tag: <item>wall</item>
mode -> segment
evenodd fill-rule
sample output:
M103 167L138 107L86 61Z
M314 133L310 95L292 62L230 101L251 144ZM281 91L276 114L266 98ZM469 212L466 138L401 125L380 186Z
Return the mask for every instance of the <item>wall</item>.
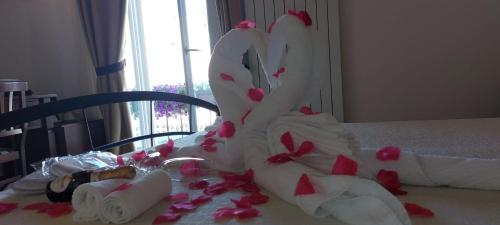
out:
M79 15L76 6L76 0L0 0L0 78L18 78L28 81L30 88L37 93L56 93L62 98L70 97L93 93L94 89L93 68L85 44L80 25Z
M500 116L500 1L492 0L381 0L377 1L363 0L340 0L342 71L345 121L357 122L362 121L406 120L485 117Z

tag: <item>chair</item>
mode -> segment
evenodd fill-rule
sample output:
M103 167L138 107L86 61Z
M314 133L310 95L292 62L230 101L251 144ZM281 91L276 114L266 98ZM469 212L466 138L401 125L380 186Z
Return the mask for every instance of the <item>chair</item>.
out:
M2 148L0 155L0 163L2 176L0 178L0 189L7 184L15 181L24 175L26 175L26 156L25 151L26 131L26 123L19 123L17 128L15 125L10 125L6 127L0 128L0 138L4 140L6 139L10 139L10 148ZM26 91L28 90L28 86L27 82L13 79L4 79L0 81L0 115L15 111L16 107L14 104L16 96L19 99L19 108L26 108ZM20 141L15 138L21 136Z
M53 115L56 115L76 110L81 110L85 124L88 133L90 150L97 151L106 151L119 146L141 140L148 139L153 143L153 138L175 135L188 135L194 133L194 129L191 125L189 132L175 132L153 133L153 129L151 125L150 134L128 138L123 140L98 146L94 146L93 138L86 113L86 109L97 106L109 104L139 101L148 101L152 118L153 116L153 101L166 101L183 103L204 108L214 112L218 115L220 115L218 107L213 104L200 99L184 95L162 92L140 91L132 91L130 92L119 92L98 94L83 96L60 100L54 102L46 103L26 108L13 112L9 112L4 114L0 114L0 129L4 129L16 125L36 120ZM188 114L192 117L192 112Z

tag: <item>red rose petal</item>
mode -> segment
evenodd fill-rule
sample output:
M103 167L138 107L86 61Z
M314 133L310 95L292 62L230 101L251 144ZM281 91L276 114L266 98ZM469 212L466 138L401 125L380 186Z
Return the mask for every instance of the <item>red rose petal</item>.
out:
M288 14L295 16L301 20L307 26L311 26L312 24L312 20L308 13L305 11L303 11L297 12L291 9L289 9L288 12Z
M398 160L400 155L400 150L398 147L392 146L386 146L377 151L376 155L377 159L382 161L393 160Z
M207 152L216 152L218 150L217 146L213 145L209 145L211 146L202 146L202 149Z
M185 192L182 192L174 195L170 195L165 198L165 200L169 201L178 202L179 202L189 199L189 194Z
M247 116L251 113L251 110L248 110L242 117L240 120L241 124L243 125Z
M167 212L160 215L155 218L152 224L154 225L157 224L168 223L172 223L178 221L182 216L181 214L177 213L169 212Z
M254 173L252 169L248 169L245 173L245 174L242 175L231 172L221 171L219 171L219 176L220 176L225 180L235 180L248 182L252 180L253 180Z
M285 72L285 68L284 67L280 67L282 68L279 68L277 72L273 74L274 77L279 78L282 74L283 73Z
M168 155L172 153L173 152L174 144L173 140L172 139L168 139L167 143L164 145L159 149L160 155L161 156L164 158L168 158Z
M198 162L194 160L192 160L181 164L179 168L180 172L183 176L194 177L202 175L200 166Z
M264 98L264 90L260 88L250 88L247 94L248 96L252 101L259 102Z
M54 218L66 215L71 213L73 210L71 203L56 203L46 210L47 215L50 217Z
M161 165L163 161L161 157L162 156L149 157L148 155L146 158L142 160L142 163L146 166L153 167L157 167L161 166Z
M45 211L47 209L52 206L52 204L47 202L37 202L39 203L34 203L26 205L23 209L24 210L34 210L38 211L41 210Z
M332 174L335 175L345 175L356 176L358 167L357 162L343 155L338 155L332 169Z
M231 138L234 134L236 130L235 129L235 125L230 121L224 121L221 125L219 133L219 137L227 138Z
M307 175L305 174L303 174L300 178L297 184L295 191L295 196L306 195L314 194L315 192L315 190Z
M210 201L212 201L212 197L207 195L203 195L205 194L198 196L198 197L191 200L191 203L198 206L199 205L206 203Z
M18 207L18 203L2 202L0 202L0 216L1 214L5 214L9 213Z
M269 197L260 193L261 192L257 192L250 194L251 195L243 196L242 198L254 205L257 205L267 203L269 199Z
M181 203L176 203L172 204L169 208L170 211L174 213L181 213L193 211L197 208L197 205L194 204L190 202L179 202Z
M305 115L316 115L320 113L317 112L313 112L311 108L307 106L302 106L299 111Z
M273 26L274 26L276 21L273 21L269 26L267 32L270 33L272 32Z
M208 187L209 183L209 182L205 180L201 180L199 181L195 181L190 183L189 185L189 189L196 190L200 189L204 189L204 188Z
M433 217L434 215L434 213L430 210L419 205L418 204L405 202L404 205L405 208L409 215L412 215L424 217Z
M239 219L247 219L257 217L261 215L259 211L255 208L241 208L243 209L238 209L233 212L234 216L235 216Z
M293 152L294 150L293 138L292 137L290 132L286 132L282 134L280 138L280 142L287 148L289 152Z
M234 217L234 213L236 209L234 208L219 208L221 209L217 209L213 216L215 220L228 219Z
M128 189L133 186L131 183L126 183L122 184L119 186L113 189L110 193L119 191L123 191Z
M146 153L143 149L142 151L138 152L132 154L132 159L135 161L139 161L145 158L146 157Z
M311 153L314 149L315 148L313 143L309 141L306 141L302 143L297 151L292 153L294 157L300 157L306 154L307 154Z
M401 186L399 179L398 174L396 171L386 170L380 170L377 175L377 178L380 184L387 189L399 189Z
M223 73L222 73L219 75L222 80L231 81L235 82L233 81L235 81L233 77L230 75Z
M252 204L247 200L249 199L245 199L243 198L239 200L237 200L231 199L231 200L235 205L238 208L251 208L252 206Z
M216 143L216 140L213 138L207 138L199 145L204 146L210 146Z
M210 185L204 189L203 193L210 196L219 195L223 193L228 191L228 187L227 183L223 182L222 183L218 183L216 184Z
M120 166L124 166L125 164L123 157L124 156L119 155L121 156L117 156L117 164Z
M235 26L235 28L240 29L244 29L255 28L256 26L255 22L251 20L244 20L242 21L238 24Z
M285 163L290 161L294 161L293 160L290 156L292 155L289 153L281 153L270 157L267 159L268 163L274 164L278 164Z
M253 193L259 192L260 190L260 189L256 184L255 182L249 182L241 186L241 189L246 192Z
M212 130L208 132L204 135L204 138L208 138L212 137L216 134L216 130Z

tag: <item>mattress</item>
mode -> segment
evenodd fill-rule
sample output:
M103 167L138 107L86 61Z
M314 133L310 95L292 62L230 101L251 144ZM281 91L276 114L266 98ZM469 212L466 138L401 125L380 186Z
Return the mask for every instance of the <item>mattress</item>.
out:
M345 127L355 135L363 148L376 148L390 144L399 146L406 150L435 154L450 155L460 154L472 157L498 157L500 153L496 150L500 145L500 119L467 119L459 120L398 122L344 124ZM439 187L435 188L406 186L404 188L409 194L400 198L402 201L418 203L432 210L436 216L432 218L425 218L411 217L414 225L495 225L500 224L500 191L482 191ZM297 207L286 203L270 193L265 193L271 197L268 203L256 207L262 212L262 216L254 219L240 221L232 220L222 222L222 224L255 224L278 225L283 224L340 225L343 224L333 218L318 219L308 216ZM176 224L219 224L212 219L212 215L217 208L233 206L229 199L239 199L243 193L235 190L215 197L211 203L202 206L193 213L187 214L180 219ZM44 215L18 209L8 214L0 215L0 225L15 224L31 225L40 224L73 224L70 215L55 219L51 219ZM44 195L32 196L17 196L10 190L0 192L0 201L10 201L19 202L21 207L27 204L47 200ZM128 224L151 224L155 217L168 208L169 202L161 202ZM173 193L184 192L189 192L191 196L197 196L201 192L186 189L189 180L181 180L176 171L169 171L174 178L173 185ZM189 145L194 142L194 137L188 137L176 142L177 146ZM214 182L220 178L215 176L206 177ZM101 223L94 222L85 224L92 225Z

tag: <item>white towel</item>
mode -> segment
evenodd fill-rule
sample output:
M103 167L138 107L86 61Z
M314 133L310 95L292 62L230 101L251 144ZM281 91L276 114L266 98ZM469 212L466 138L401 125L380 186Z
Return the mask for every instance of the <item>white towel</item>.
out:
M113 192L106 196L100 210L102 217L111 222L117 224L121 224L126 223L138 216L171 193L171 180L168 174L162 170L157 170L145 176L131 182L132 186L130 188L120 191Z
M94 221L99 219L99 210L103 201L104 197L108 195L112 190L121 185L125 183L131 181L128 179L111 179L107 180L99 181L80 185L74 192L72 196L72 205L76 212L73 217L74 222L81 222ZM105 218L101 218L103 223L107 223L108 222Z

